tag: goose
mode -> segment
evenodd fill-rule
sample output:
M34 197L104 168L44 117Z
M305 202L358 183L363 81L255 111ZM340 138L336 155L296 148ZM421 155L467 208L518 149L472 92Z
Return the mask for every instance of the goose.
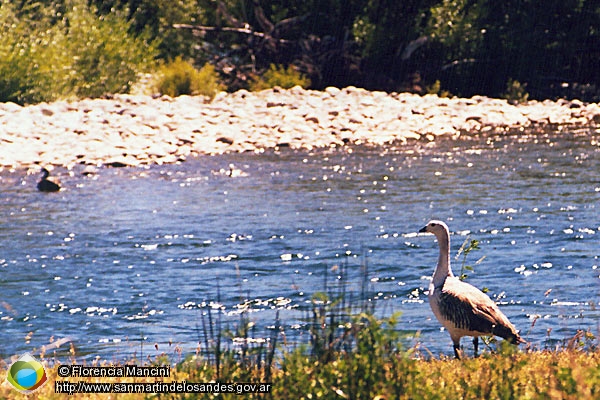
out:
M477 357L479 336L499 336L513 344L525 343L514 326L487 295L472 285L461 280L453 274L450 263L450 242L448 226L443 221L432 220L418 232L434 234L439 244L439 259L430 284L428 297L432 311L438 320L449 333L453 343L455 357L460 360L460 339L464 336L473 336L474 356Z
M60 185L57 183L53 181L48 179L49 175L50 175L49 171L45 168L42 168L42 171L43 175L39 182L38 181L37 188L38 190L44 192L56 192L60 190Z

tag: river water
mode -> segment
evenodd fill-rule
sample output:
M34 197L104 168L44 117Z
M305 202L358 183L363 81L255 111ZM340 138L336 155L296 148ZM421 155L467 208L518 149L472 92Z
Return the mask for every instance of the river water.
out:
M454 257L464 240L479 239L481 249L468 255L468 282L484 288L532 345L543 349L573 336L579 328L598 335L600 328L600 134L593 127L574 131L556 130L494 133L479 137L413 142L403 146L338 148L308 152L285 149L258 154L236 154L190 159L182 164L132 168L103 168L91 175L81 175L82 167L54 170L65 189L58 193L40 193L34 188L39 175L7 170L0 173L0 354L4 359L26 351L66 358L74 350L76 358L122 360L165 354L192 354L203 340L202 313L221 314L224 327L235 327L241 303L246 305L255 338L270 338L276 309L288 344L306 340L303 313L313 294L337 283L342 270L350 298L370 299L379 315L402 312L397 328L406 333L408 343L435 355L452 353L451 341L431 312L425 293L437 259L437 244L432 236L416 234L432 218L445 220L450 227L454 269L458 274L463 261ZM462 343L471 351L467 338Z

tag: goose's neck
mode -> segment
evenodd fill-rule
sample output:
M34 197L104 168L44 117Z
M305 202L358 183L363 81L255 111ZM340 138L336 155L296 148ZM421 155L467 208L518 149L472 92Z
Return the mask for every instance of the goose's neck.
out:
M41 179L44 180L48 178L49 176L49 172L48 170L44 168L42 171L43 175Z
M444 232L444 233L438 236L437 238L439 246L439 256L437 266L434 273L433 278L433 282L436 287L442 284L448 276L454 276L451 269L450 262L450 254L449 250L450 246L450 241L448 232Z

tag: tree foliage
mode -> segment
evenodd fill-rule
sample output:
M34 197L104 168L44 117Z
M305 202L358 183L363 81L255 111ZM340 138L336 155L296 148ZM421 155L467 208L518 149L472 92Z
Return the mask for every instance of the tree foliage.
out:
M437 46L443 56L439 61L442 80L450 90L464 94L484 93L499 94L506 88L508 80L526 83L529 91L536 97L550 97L567 94L583 96L591 95L597 98L600 81L600 3L592 0L548 0L541 4L532 0L510 0L499 2L488 0L446 0L431 9L432 18L428 20L427 33L432 37L433 49Z
M31 52L32 27L39 46L66 31L65 15L72 13L75 5L85 2L96 16L95 23L113 25L118 21L126 22L126 30L103 31L103 37L127 38L129 48L153 54L168 62L178 56L195 60L196 65L212 64L230 90L250 87L254 77L263 75L273 65L283 68L290 67L309 78L313 88L352 85L390 91L408 90L424 93L427 87L439 86L439 91L466 96L477 94L496 96L506 95L509 86L518 84L523 98L579 97L585 100L600 100L600 3L596 0L548 0L541 4L533 0L407 0L402 2L390 0L44 0L23 0L15 2L3 1L0 12L1 35L0 54L0 96L27 88L27 74L33 66L14 68L15 61ZM90 43L90 47L82 47L77 51L88 52L80 62L90 67L93 62L102 59L97 52L101 50ZM150 43L155 43L158 53L154 53ZM103 79L98 74L91 74L92 79Z
M487 0L412 0L399 2L390 0L343 0L313 1L281 0L268 1L250 0L216 0L200 0L200 8L213 10L204 14L203 25L217 30L196 29L196 40L205 50L204 57L221 64L221 71L230 72L231 87L244 86L248 73L266 69L272 64L294 65L310 77L313 87L356 85L371 89L423 91L424 87L440 80L441 89L460 95L485 94L499 96L506 93L508 82L519 82L535 97L579 96L590 100L599 99L600 83L600 3L593 0L547 0L542 8L535 0L510 0L502 2Z

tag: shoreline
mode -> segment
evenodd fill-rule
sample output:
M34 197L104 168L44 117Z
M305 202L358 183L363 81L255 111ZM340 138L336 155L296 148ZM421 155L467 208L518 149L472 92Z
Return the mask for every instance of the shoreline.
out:
M71 168L75 164L102 166L131 166L172 163L194 156L252 151L257 152L278 147L313 149L334 146L369 144L376 145L420 139L432 141L439 136L469 134L503 128L514 128L545 124L577 126L600 126L600 103L583 103L577 100L535 101L513 105L506 100L475 96L471 98L441 98L435 95L375 92L352 87L341 89L330 87L323 91L307 90L296 87L288 90L277 88L256 92L240 91L233 93L220 92L211 102L203 96L153 97L145 95L115 95L108 99L87 99L20 106L13 103L0 103L0 168L27 168L49 165Z

